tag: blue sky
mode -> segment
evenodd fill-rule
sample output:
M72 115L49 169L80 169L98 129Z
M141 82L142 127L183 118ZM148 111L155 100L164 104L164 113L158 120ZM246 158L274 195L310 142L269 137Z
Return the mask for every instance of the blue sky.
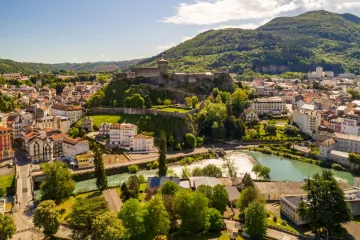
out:
M53 63L66 62L118 61L153 56L194 36L203 31L229 27L254 28L278 16L293 16L310 10L323 9L335 12L348 12L360 16L360 0L354 0L223 0L81 0L2 0L0 7L0 58L12 59L18 61Z

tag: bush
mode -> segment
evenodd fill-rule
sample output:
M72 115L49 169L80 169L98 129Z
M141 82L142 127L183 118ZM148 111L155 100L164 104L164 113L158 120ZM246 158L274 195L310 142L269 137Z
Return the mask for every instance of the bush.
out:
M281 223L283 226L287 226L287 222L284 220L283 219Z
M275 215L273 218L274 223L275 222L277 222L277 217Z
M156 161L148 163L147 166L149 169L155 169L159 168L159 163L156 159Z
M187 133L185 136L185 140L187 147L191 148L195 148L197 145L197 140L195 136L193 136L195 135L191 133Z
M137 165L130 165L132 166L128 166L128 171L131 173L137 173L139 170L139 166Z
M346 169L344 167L339 164L334 163L334 164L331 165L331 168L336 169L334 170L345 171Z

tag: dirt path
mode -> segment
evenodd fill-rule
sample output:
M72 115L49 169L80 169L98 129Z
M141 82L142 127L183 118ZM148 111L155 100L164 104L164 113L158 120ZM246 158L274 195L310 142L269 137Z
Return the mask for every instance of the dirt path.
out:
M109 210L112 212L118 212L121 208L123 204L115 189L106 189L108 190L104 190L103 193L105 199L108 203Z

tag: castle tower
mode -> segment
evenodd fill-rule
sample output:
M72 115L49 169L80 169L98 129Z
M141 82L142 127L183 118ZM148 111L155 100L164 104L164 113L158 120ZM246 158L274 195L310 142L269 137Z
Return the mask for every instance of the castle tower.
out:
M158 60L157 63L159 69L161 74L165 75L168 74L168 61L162 58L163 59Z

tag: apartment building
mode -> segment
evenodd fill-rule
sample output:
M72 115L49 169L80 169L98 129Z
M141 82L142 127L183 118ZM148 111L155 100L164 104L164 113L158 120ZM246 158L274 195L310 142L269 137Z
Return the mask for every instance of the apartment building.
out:
M53 159L53 145L51 140L49 139L44 131L36 130L35 129L25 134L24 139L24 148L26 155L28 159L32 163L39 163L49 161Z
M130 138L130 146L129 146L131 151L151 151L154 147L154 138L150 136L141 135L137 135Z
M89 147L89 143L87 140L83 140L79 138L75 139L69 137L65 137L63 140L62 146L63 150L63 155L70 158L75 159L77 155L86 153L90 151Z
M99 130L99 135L102 136L106 136L110 135L110 129L112 125L111 123L102 123L101 125L100 123Z
M11 133L11 129L10 129L6 127L0 126L0 162L2 161L9 160L11 159L14 153L12 147Z
M55 105L52 106L51 113L52 116L57 116L68 117L69 119L71 124L73 124L83 117L83 110L81 106L79 106L55 104Z
M329 123L328 128L334 131L334 132L347 134L354 135L360 135L360 130L359 117L357 116L346 116L344 117L338 118L329 120Z
M293 110L292 121L299 127L300 131L310 136L320 127L321 123L321 114L318 110L313 110L303 109Z
M251 101L250 106L250 110L256 111L255 112L259 115L270 115L268 114L275 115L280 115L286 113L286 105L284 101L279 97L272 97L268 98L258 98Z
M136 135L137 135L137 126L133 124L121 123L123 124L112 124L110 127L110 134L109 132L110 140L110 145L119 145L119 147L129 147L130 143L130 138Z
M63 133L67 133L69 132L71 123L68 117L58 116L44 116L46 117L36 119L36 125L38 128L45 129L47 128L61 131Z

